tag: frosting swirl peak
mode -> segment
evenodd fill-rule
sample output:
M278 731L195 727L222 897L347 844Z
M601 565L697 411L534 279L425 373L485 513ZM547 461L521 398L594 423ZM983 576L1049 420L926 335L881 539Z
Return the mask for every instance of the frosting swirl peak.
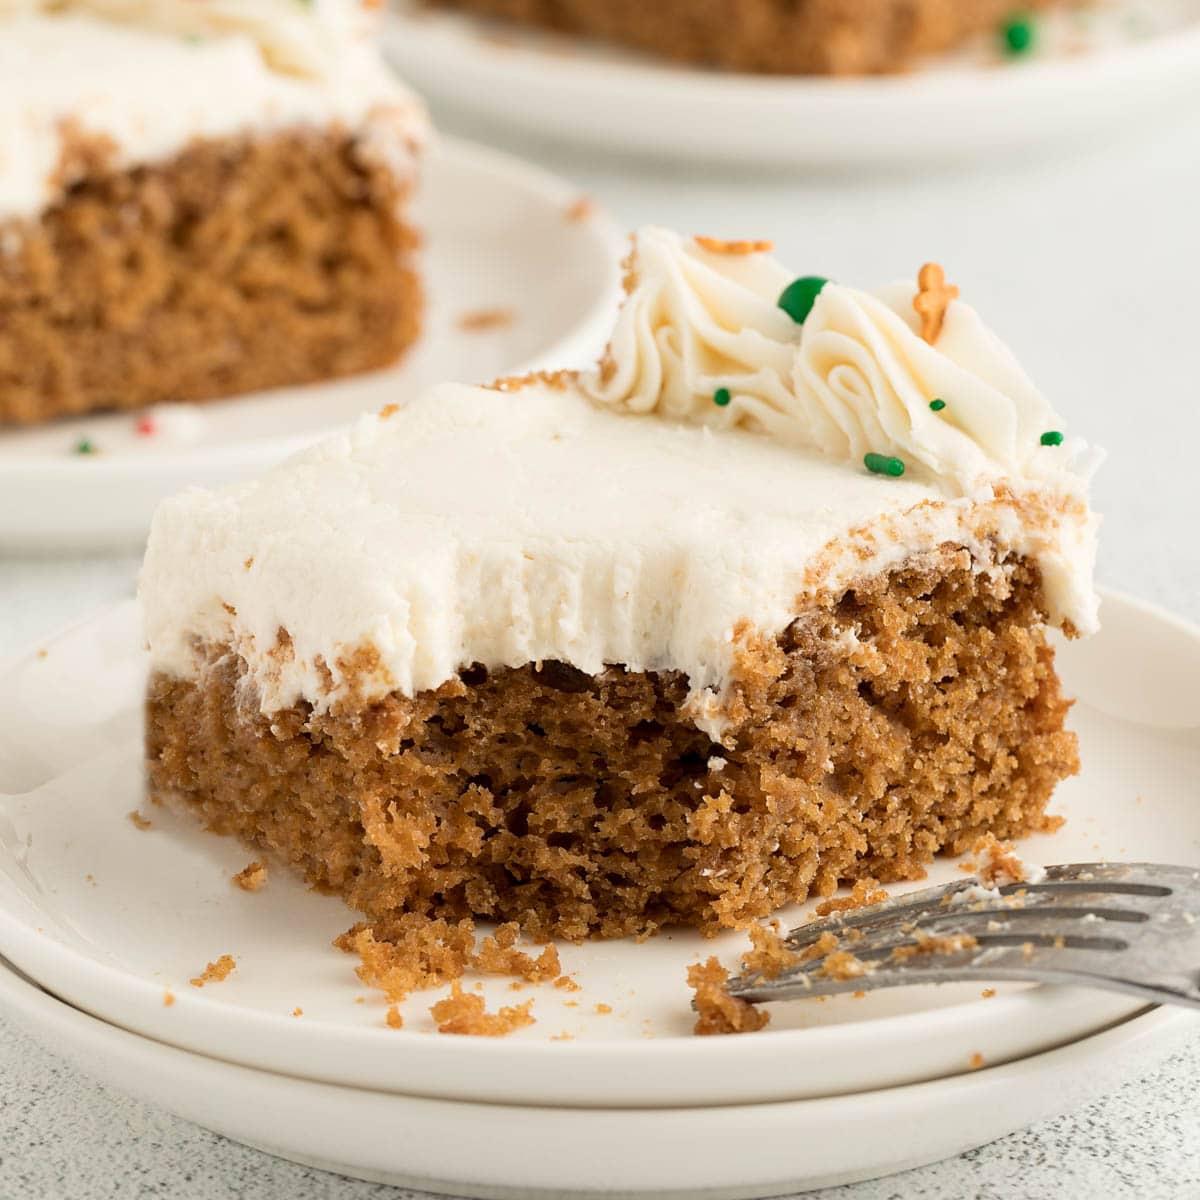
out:
M722 254L660 228L639 232L631 262L633 285L601 368L583 378L584 389L596 403L637 413L657 412L669 418L757 430L861 467L867 454L895 457L910 471L952 496L985 496L1001 483L1013 489L1028 484L1081 494L1100 457L1079 441L1044 446L1043 434L1060 434L1063 423L1002 342L965 302L951 301L934 345L923 340L914 306L916 284L898 283L871 293L832 282L823 287L800 325L776 303L793 276L764 253Z

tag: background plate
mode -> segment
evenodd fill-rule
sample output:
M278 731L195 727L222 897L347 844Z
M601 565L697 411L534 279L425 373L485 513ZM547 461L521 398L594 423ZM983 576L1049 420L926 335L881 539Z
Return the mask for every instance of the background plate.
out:
M486 981L492 1005L533 997L537 1024L504 1041L429 1036L432 993L416 994L404 1006L405 1030L386 1029L382 998L364 994L348 958L329 944L355 917L337 900L310 893L280 869L257 895L236 890L229 877L252 857L234 842L200 832L188 818L154 810L152 831L141 832L126 818L141 796L139 711L144 665L135 604L129 603L80 626L7 670L0 693L0 800L0 952L45 987L104 1019L166 1042L244 1064L337 1083L468 1100L644 1107L789 1099L885 1087L966 1071L976 1051L992 1063L1023 1056L1093 1032L1140 1007L1128 998L1077 989L1012 987L985 1001L979 984L890 990L867 996L778 1005L771 1028L753 1037L693 1039L685 965L713 952L732 960L747 943L739 932L706 941L691 931L676 931L641 944L625 941L561 948L564 966L583 987L572 994L546 986L513 993L503 978ZM1070 817L1060 834L1029 838L1023 853L1041 862L1123 858L1200 864L1200 810L1194 802L1194 781L1200 770L1200 728L1186 726L1200 655L1200 633L1134 602L1109 596L1101 635L1069 646L1061 660L1066 687L1083 697L1072 717L1081 739L1084 775L1061 786L1054 807ZM225 983L197 991L187 981L223 952L236 955L239 970ZM959 877L953 863L942 859L931 869L931 882ZM1138 676L1161 701L1155 710L1130 685Z
M525 1200L532 1195L635 1199L640 1196L742 1200L878 1176L949 1156L1076 1105L1154 1067L1196 1024L1195 1015L1159 1009L1061 1049L957 1078L843 1097L731 1107L642 1110L538 1108L469 1104L337 1087L240 1067L162 1045L83 1015L0 965L0 1008L49 1048L101 1081L227 1136L287 1158L369 1180L500 1200Z
M570 39L428 10L403 0L388 29L387 51L405 77L435 102L489 121L614 150L674 158L782 165L911 165L929 160L979 157L1090 136L1107 137L1146 118L1148 111L1200 90L1200 0L1099 0L1092 11L1059 14L1041 21L1041 51L1020 61L1000 61L994 39L901 76L838 80L725 74L679 66Z
M422 270L430 300L425 331L413 351L394 368L331 383L288 388L204 404L158 407L163 432L149 439L136 436L137 414L116 414L62 422L30 430L0 431L0 548L42 550L141 542L157 501L188 484L214 486L249 477L368 411L447 378L473 383L534 368L582 365L599 356L618 301L624 242L607 217L591 205L582 217L571 214L579 192L563 180L514 158L463 142L443 138L428 155L414 217L425 238ZM457 325L463 314L492 309L510 310L512 323L489 331L466 332ZM101 453L82 457L71 450L85 434Z

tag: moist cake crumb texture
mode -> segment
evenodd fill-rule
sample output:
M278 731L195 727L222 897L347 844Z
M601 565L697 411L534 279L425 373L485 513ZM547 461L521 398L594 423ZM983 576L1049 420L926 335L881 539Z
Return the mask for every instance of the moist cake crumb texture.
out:
M815 917L827 917L835 913L855 910L886 901L889 897L887 891L878 886L878 881L870 878L856 880L849 896L832 898L821 902L815 908Z
M536 958L517 948L515 944L520 932L519 925L514 921L499 926L493 935L484 937L471 961L471 967L486 974L513 975L532 983L539 983L555 979L560 976L561 966L557 948L548 944Z
M0 423L26 424L103 409L133 410L166 401L196 401L357 373L393 362L419 333L422 300L413 258L417 236L399 215L409 188L384 167L363 163L351 138L336 132L292 131L266 137L194 143L170 161L123 171L95 167L35 221L0 223L16 249L0 258Z
M949 547L942 555L877 576L811 606L778 639L747 644L740 654L729 733L718 745L682 713L688 683L678 674L607 670L593 677L562 663L493 670L472 667L438 689L411 698L395 695L350 713L318 713L303 704L267 717L245 708L243 668L231 647L215 646L196 680L157 675L150 688L148 739L152 791L193 807L209 826L279 855L315 885L336 892L371 918L516 921L534 938L642 935L668 924L691 923L707 931L747 924L812 893L830 896L843 881L916 879L936 852L962 853L988 832L1009 839L1040 829L1053 786L1078 769L1077 752L1043 627L1038 573L1027 561L1007 561L979 571L964 551ZM434 939L441 956L458 953Z
M373 924L359 923L337 938L334 943L338 948L358 955L361 961L355 971L362 982L384 992L389 1003L399 1003L412 991L431 989L461 978L470 963L475 943L473 922L466 918L452 923L440 918L430 918L414 912L406 912Z

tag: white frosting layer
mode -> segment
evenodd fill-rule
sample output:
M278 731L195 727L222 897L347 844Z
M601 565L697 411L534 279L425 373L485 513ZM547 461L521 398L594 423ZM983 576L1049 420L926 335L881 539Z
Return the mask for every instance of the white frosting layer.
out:
M153 666L172 675L193 675L202 643L232 643L245 660L258 702L267 713L303 699L315 705L436 688L472 662L496 667L559 659L592 674L610 664L687 673L696 723L716 737L723 729L721 701L736 659L735 629L746 623L769 637L782 632L813 592L841 587L948 543L967 546L982 571L1010 550L1039 563L1052 618L1089 632L1097 622L1092 576L1097 520L1086 507L1086 478L1071 469L1067 448L1037 445L1052 412L972 312L952 309L936 349L919 342L898 305L841 287L825 289L802 331L773 304L789 275L765 257L712 255L659 230L640 239L637 285L619 319L605 365L573 385L530 384L513 393L446 384L279 467L256 483L217 493L192 491L163 504L154 521L141 586ZM912 468L901 478L871 474L855 459L864 448L903 455ZM925 390L934 385L958 413L943 429L931 426ZM364 645L378 657L366 678L342 667ZM712 403L719 385L734 394L727 408Z
M426 120L420 103L388 72L371 40L357 36L357 9L336 3L310 7L287 0L93 0L68 4L64 13L41 14L46 5L25 0L0 0L0 219L34 216L61 196L64 139L81 134L100 137L112 145L116 168L169 159L194 139L269 133L290 127L341 128L357 137L361 153L406 177L425 134Z
M934 479L944 489L985 499L996 484L1049 486L1082 495L1097 458L1081 443L1042 447L1041 434L1064 429L1062 422L1007 349L966 303L952 302L935 347L922 340L913 303L915 284L896 284L873 294L831 282L822 290L802 327L776 305L781 292L794 276L764 254L716 254L668 230L648 229L638 235L632 266L638 284L617 320L607 363L583 380L583 387L597 402L621 410L758 430L860 467L867 452L900 457L908 473ZM728 389L732 401L723 409L712 402L718 388ZM940 398L946 406L935 413L929 403Z

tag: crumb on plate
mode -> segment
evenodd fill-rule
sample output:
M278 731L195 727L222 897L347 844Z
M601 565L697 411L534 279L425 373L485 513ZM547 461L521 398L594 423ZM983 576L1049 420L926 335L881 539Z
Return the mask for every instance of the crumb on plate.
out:
M456 979L451 985L451 995L431 1005L430 1012L437 1024L439 1033L470 1036L503 1037L520 1028L534 1024L535 1020L531 1013L533 1001L529 1000L520 1005L502 1008L496 1013L487 1012L484 997L463 991Z
M231 954L223 954L216 960L208 963L205 969L199 976L192 978L189 982L193 987L201 988L210 983L222 982L233 972L236 966L236 961Z
M268 868L265 862L257 860L250 863L242 870L233 875L232 880L240 889L249 892L257 892L263 889L268 881Z
M686 980L695 993L694 1003L698 1016L693 1032L700 1036L734 1034L757 1031L767 1025L770 1015L741 999L729 995L726 986L730 975L715 956L710 956L705 962L689 965Z

